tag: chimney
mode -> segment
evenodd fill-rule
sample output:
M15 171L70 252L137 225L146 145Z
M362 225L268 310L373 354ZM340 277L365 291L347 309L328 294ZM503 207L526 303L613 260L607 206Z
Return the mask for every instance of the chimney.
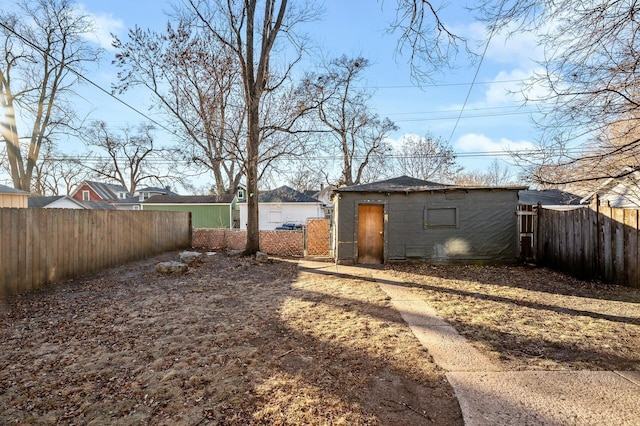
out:
M320 190L321 192L324 188L324 184L322 182L320 185Z

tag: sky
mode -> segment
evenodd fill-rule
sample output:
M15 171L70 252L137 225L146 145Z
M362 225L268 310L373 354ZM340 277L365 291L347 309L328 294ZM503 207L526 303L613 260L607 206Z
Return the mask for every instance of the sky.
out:
M481 60L470 65L461 54L457 67L434 74L431 81L418 85L411 77L406 57L396 55L397 35L385 33L395 13L393 1L353 0L325 0L322 20L301 27L326 58L333 58L345 54L349 56L362 55L372 62L363 84L375 93L372 102L380 117L389 117L400 128L390 136L394 141L406 134L432 135L450 143L458 157L458 162L467 170L484 170L496 155L506 150L530 149L535 146L536 132L531 120L532 106L523 106L522 95L509 92L519 92L519 85L537 69L535 59L541 55L533 37L527 34L508 38L499 34L492 35L490 43L486 46L487 33L483 27L464 6L464 0L450 4L440 12L444 22L455 33L476 41L476 50L480 53L487 49ZM106 59L86 77L108 91L115 80L116 70L109 63L115 52L111 47L111 32L124 39L128 29L136 25L160 31L165 28L172 2L165 0L84 0L79 3L84 11L95 19L98 31L96 40L106 49ZM85 85L81 90L84 100L77 105L91 112L92 119L106 120L112 127L134 125L146 119L95 87ZM124 101L147 114L149 103L146 95L136 92L120 96ZM505 154L496 156L502 161L511 161ZM79 146L65 146L65 151L74 151Z

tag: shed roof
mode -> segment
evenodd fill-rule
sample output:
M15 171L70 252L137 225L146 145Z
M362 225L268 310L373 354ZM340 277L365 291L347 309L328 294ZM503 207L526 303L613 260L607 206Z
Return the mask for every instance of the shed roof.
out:
M29 192L24 191L7 186L3 185L0 185L0 193L7 194L27 195L29 195Z
M469 190L476 189L494 189L517 190L523 190L528 188L524 186L458 186L439 183L418 179L406 176L398 177L376 182L366 184L343 187L335 189L334 192L401 192L405 193L410 192L421 192L438 190L457 189Z
M203 196L199 195L155 195L145 200L143 204L229 204L234 200L234 196L230 194L224 194L217 196L207 195Z

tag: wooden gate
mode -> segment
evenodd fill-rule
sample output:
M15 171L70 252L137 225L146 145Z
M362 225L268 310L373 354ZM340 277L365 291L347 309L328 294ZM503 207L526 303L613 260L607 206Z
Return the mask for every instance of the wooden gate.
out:
M357 243L358 249L358 263L363 264L380 264L384 262L384 205L370 204L363 204L358 206L358 239Z
M518 232L519 239L520 259L526 261L535 261L536 253L536 247L535 249L536 239L537 207L533 205L518 205L517 209L519 233Z

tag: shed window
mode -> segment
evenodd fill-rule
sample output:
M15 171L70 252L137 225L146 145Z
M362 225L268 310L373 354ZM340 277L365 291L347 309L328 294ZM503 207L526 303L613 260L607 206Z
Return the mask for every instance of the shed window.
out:
M424 228L445 227L458 227L458 213L457 208L453 207L447 208L425 208L424 217Z

